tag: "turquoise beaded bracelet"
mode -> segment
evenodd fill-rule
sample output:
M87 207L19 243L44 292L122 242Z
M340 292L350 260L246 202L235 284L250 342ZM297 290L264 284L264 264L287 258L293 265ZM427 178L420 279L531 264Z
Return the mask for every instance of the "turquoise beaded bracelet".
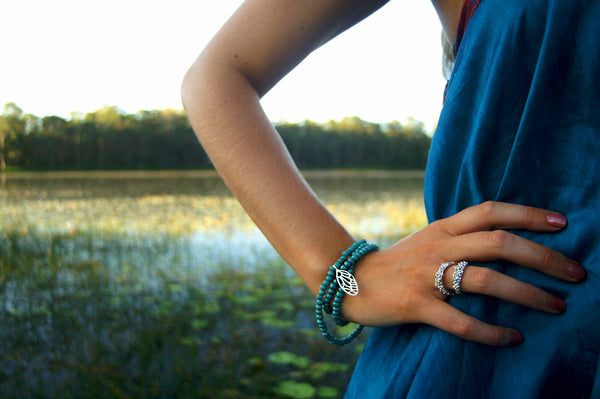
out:
M315 308L317 324L322 334L331 344L340 345L344 345L350 342L360 334L364 326L358 325L354 331L344 338L339 338L335 337L329 333L324 318L324 313L332 314L334 322L340 326L346 326L349 322L341 318L341 303L345 294L353 296L358 295L358 285L353 275L354 269L357 261L370 252L378 250L377 246L373 244L369 244L364 240L357 241L345 251L335 264L331 266L316 298L316 304Z

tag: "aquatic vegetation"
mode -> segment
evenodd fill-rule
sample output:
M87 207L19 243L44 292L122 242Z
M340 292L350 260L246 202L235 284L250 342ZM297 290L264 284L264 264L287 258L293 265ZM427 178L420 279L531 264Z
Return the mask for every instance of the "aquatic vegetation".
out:
M187 181L204 187L202 193L193 194L188 185L165 190L166 181L140 180L132 186L129 179L99 187L98 181L23 181L15 183L9 180L0 190L0 321L0 397L154 398L173 397L230 398L272 397L333 398L342 394L367 334L360 337L356 344L340 349L324 341L313 324L313 297L257 231L234 199L219 184ZM416 190L395 197L390 190L364 190L348 195L334 189L321 194L334 213L355 232L388 244L426 223ZM336 187L335 181L318 187Z
M0 392L3 397L164 397L168 396L217 397L259 397L284 396L291 392L289 383L313 387L315 393L325 385L337 396L342 390L357 354L353 351L334 348L313 332L312 297L282 261L262 265L262 273L233 269L226 265L201 279L180 270L161 269L152 274L147 271L137 274L125 256L117 267L109 268L96 259L98 252L87 261L72 260L60 253L72 238L54 240L46 250L28 244L35 240L29 235L25 246L14 236L2 241L0 262L3 266L3 278L0 293L0 316L3 325L0 334ZM127 245L122 252L141 249ZM334 385L325 377L335 373ZM116 241L110 244L113 249L120 244Z

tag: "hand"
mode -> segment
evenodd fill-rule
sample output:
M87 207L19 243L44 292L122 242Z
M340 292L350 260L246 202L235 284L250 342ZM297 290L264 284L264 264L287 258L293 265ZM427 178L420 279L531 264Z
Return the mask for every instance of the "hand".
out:
M381 326L405 323L424 323L432 325L465 339L491 345L508 345L521 343L524 337L516 330L487 324L463 313L445 302L446 297L434 286L434 275L443 262L466 260L470 262L504 260L528 267L569 282L576 282L585 278L585 270L573 261L556 251L505 231L502 229L522 229L544 232L557 232L566 226L566 218L550 211L506 203L487 202L480 205L469 208L451 217L437 221L386 249L366 256L357 265L355 275L360 287L360 294L355 297L345 296L342 308L345 317L360 324L372 326ZM487 268L469 265L465 270L462 281L462 292L489 295L548 313L559 314L567 308L563 300L536 287ZM444 286L451 290L453 266L444 273Z

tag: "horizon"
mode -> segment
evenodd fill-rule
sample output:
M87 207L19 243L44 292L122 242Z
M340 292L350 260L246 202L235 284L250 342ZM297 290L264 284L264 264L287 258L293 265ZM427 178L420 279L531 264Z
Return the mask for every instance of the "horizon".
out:
M208 3L189 0L175 0L167 5L163 2L134 0L126 2L110 0L100 3L82 3L75 0L48 2L41 0L23 0L6 4L7 21L0 26L0 36L13 38L5 43L4 51L10 61L0 65L0 104L14 103L26 113L38 116L58 116L67 120L72 113L92 113L106 105L117 107L130 115L146 110L182 110L179 89L184 73L208 41L242 1L238 0L222 0ZM376 13L315 51L264 97L262 103L270 121L299 122L305 120L323 122L354 116L376 123L414 119L423 122L429 129L436 124L441 108L444 83L441 72L440 23L429 1L412 3L397 1L389 3Z

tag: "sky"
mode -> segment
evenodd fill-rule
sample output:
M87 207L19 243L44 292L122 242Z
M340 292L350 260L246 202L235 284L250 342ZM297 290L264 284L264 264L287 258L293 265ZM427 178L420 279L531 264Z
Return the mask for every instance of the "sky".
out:
M239 6L243 0L102 0L6 0L0 18L0 105L14 101L24 112L40 116L57 115L68 119L72 112L92 112L106 105L114 105L128 113L156 109L181 109L180 84L185 72L216 31ZM444 83L441 72L440 23L429 0L392 0L379 11L314 52L264 97L262 103L271 121L299 122L308 119L319 122L351 116L378 123L413 118L423 122L430 129L435 125L441 108Z

